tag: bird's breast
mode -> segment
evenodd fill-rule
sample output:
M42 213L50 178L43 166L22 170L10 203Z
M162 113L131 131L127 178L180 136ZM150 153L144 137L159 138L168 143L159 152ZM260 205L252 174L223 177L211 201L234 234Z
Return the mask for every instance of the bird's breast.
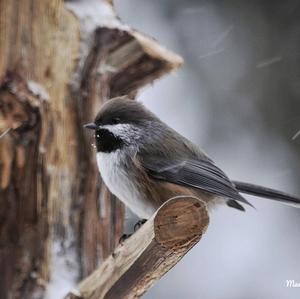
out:
M132 160L130 156L120 150L117 150L109 153L99 152L97 154L97 163L102 179L110 191L115 195L131 210L139 217L147 219L155 212L155 208L145 196L143 192L143 188L140 187Z

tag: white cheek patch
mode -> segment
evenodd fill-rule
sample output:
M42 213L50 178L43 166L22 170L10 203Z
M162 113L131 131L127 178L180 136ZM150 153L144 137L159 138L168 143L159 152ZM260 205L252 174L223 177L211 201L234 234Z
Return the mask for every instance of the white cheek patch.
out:
M105 125L100 127L108 130L113 134L118 137L128 142L129 143L131 143L138 140L140 138L141 134L141 130L135 126L134 126L130 124L116 124L112 125Z

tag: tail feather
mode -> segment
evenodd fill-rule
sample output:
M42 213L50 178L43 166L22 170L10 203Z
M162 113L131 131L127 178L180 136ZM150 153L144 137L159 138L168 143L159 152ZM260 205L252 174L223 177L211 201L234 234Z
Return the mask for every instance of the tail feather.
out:
M293 196L283 192L272 189L257 185L241 182L237 181L233 181L234 184L236 188L239 192L264 198L266 198L286 204L295 207L300 208L300 198Z

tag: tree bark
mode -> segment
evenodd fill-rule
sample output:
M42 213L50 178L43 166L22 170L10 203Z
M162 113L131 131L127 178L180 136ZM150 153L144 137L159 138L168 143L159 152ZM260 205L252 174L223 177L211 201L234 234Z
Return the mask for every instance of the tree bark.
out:
M74 279L84 277L93 271L103 259L112 252L122 232L123 220L123 205L110 194L101 181L96 167L92 136L83 131L82 125L92 119L103 102L110 97L126 94L135 95L139 88L179 66L182 62L181 58L159 46L157 42L131 29L118 20L109 1L72 1L65 3L59 0L52 1L24 0L0 0L0 228L0 298L43 298L48 281L59 269L55 266L56 257L60 258L67 267L72 265Z

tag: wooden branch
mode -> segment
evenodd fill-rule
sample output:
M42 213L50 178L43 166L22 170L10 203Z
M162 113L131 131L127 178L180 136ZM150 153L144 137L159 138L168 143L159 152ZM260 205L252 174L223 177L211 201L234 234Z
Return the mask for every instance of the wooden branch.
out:
M138 231L122 244L117 247L113 254L106 259L98 269L80 283L78 287L67 295L64 299L94 299L139 298L158 280L169 270L200 240L208 225L209 219L205 204L201 201L195 198L184 197L171 199L164 204Z

